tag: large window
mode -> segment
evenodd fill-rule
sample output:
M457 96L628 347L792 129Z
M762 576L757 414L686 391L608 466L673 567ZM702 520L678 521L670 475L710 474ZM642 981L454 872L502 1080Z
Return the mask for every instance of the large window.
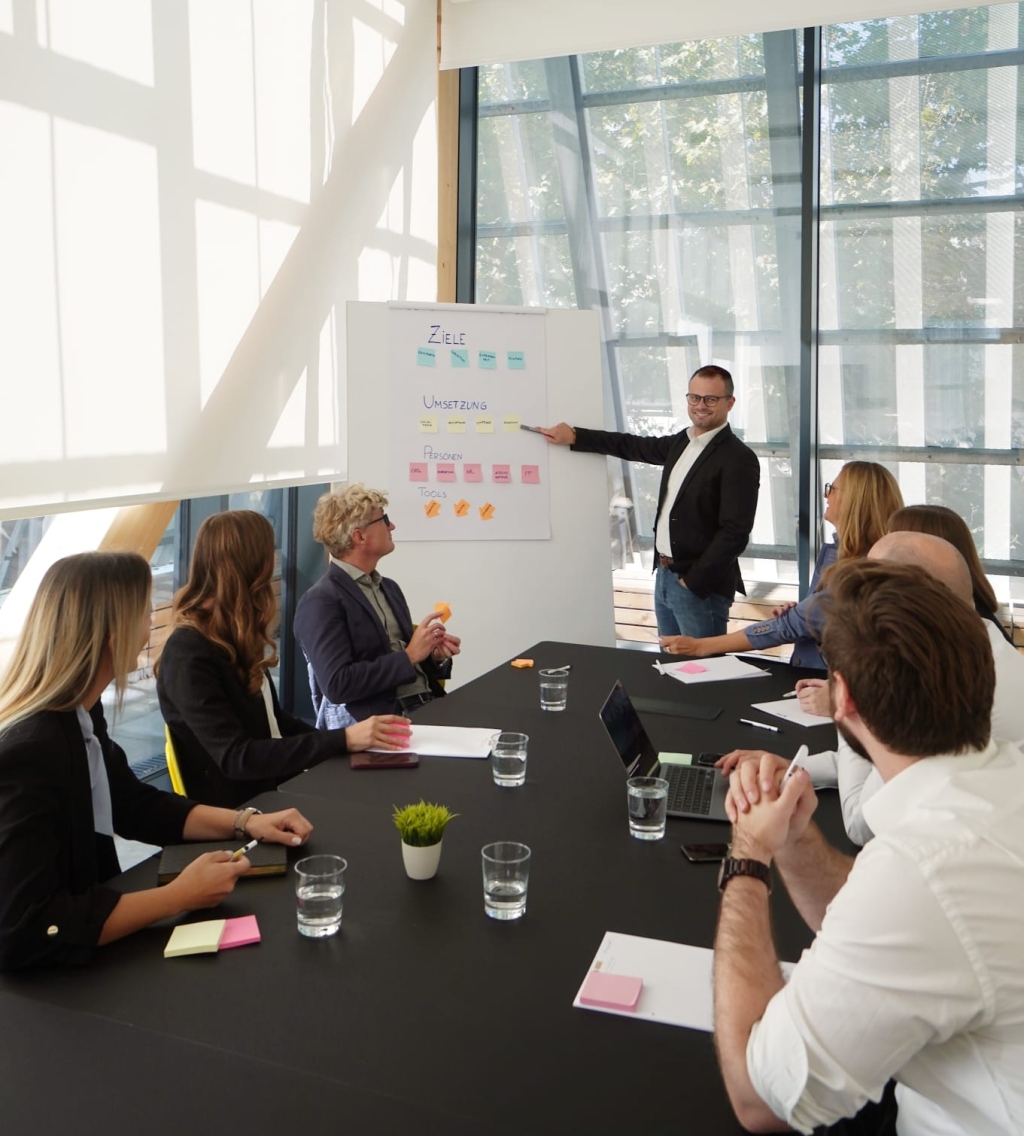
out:
M1023 4L825 27L819 32L782 32L481 68L478 73L475 299L479 302L590 306L602 314L608 428L644 433L668 433L687 424L684 397L688 375L700 364L716 362L734 372L738 400L730 421L762 461L762 494L744 572L748 579L795 579L799 510L811 545L817 543L818 502L798 501L796 474L803 459L823 483L852 457L885 462L898 476L907 502L945 503L965 516L1005 598L1024 567L1024 507L1019 448L1024 426L1024 233L1024 177L1019 38ZM610 498L633 515L633 537L650 550L659 471L610 461ZM804 168L806 123L815 120L802 92L811 90L820 119L816 168ZM801 417L801 387L816 375L817 415ZM821 205L816 217L804 197L809 179L817 179ZM804 45L815 45L811 85L805 86ZM813 353L801 356L801 323L811 326ZM818 262L801 252L817 241Z

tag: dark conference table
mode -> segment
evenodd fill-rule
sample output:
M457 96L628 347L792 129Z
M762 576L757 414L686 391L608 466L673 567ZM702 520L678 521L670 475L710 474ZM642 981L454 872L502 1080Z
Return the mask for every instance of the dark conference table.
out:
M634 1126L650 1132L738 1133L716 1066L711 1034L575 1009L571 1002L607 929L711 947L717 911L716 867L686 862L680 842L727 840L727 825L669 818L666 840L644 844L628 836L623 769L597 717L598 708L617 677L634 697L723 707L714 721L641 712L650 736L659 749L694 752L760 745L790 755L805 740L813 752L835 744L832 726L771 733L736 724L739 715L770 721L749 704L781 696L803 671L767 661L768 677L689 687L656 673L649 653L541 642L523 653L537 663L531 671L500 667L419 711L417 721L521 730L531 736L526 786L513 790L494 786L488 761L424 757L418 769L354 772L343 758L325 763L255 800L264 810L295 805L317 826L303 854L334 851L349 859L343 928L332 940L307 940L296 934L293 875L243 881L220 910L185 916L185 920L256 913L263 942L215 955L163 960L171 920L103 949L90 969L0 975L0 1028L6 1064L0 1086L0 1115L9 1131L127 1133L295 1130L377 1132L611 1132ZM496 923L483 915L480 847L497 839L523 840L533 849L528 910L519 922ZM390 809L424 796L460 814L447 830L438 877L422 883L406 879ZM781 957L795 959L812 938L779 886L771 899ZM566 713L539 711L537 668L566 663L573 665ZM818 812L825 833L846 848L836 794L824 794ZM156 865L151 859L118 878L123 891L154 885Z

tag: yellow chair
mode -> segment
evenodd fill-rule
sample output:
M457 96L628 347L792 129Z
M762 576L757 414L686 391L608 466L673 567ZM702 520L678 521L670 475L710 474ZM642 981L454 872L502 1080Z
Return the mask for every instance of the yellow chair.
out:
M176 755L170 730L165 723L165 753L168 772L174 793L183 796L187 796L183 779Z

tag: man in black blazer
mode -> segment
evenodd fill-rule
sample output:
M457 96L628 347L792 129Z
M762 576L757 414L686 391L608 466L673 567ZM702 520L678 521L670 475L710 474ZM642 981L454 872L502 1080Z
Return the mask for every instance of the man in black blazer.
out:
M313 536L326 547L331 560L324 575L298 600L293 629L311 667L314 699L319 718L323 712L318 699L325 699L331 709L343 704L356 720L383 713L408 713L444 692L439 682L450 675L452 656L460 652L460 638L447 633L438 613L433 612L414 629L407 602L398 584L376 572L378 561L394 550L394 527L386 512L387 495L357 483L322 496L314 513Z
M601 454L663 466L655 528L655 608L659 634L701 637L726 634L729 609L736 591L745 592L737 561L747 544L754 523L761 471L756 455L733 434L727 420L734 401L732 376L722 367L708 366L698 369L690 379L687 399L691 428L666 437L647 437L577 428L561 423L542 432L553 444L569 444L573 450Z

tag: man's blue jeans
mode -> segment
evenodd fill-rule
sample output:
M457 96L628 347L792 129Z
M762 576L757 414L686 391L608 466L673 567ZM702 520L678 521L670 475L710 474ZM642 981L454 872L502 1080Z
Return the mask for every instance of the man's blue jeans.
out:
M656 573L654 595L656 616L659 635L683 635L701 638L726 634L731 599L713 593L703 600L681 585L678 576L669 569L659 566Z

